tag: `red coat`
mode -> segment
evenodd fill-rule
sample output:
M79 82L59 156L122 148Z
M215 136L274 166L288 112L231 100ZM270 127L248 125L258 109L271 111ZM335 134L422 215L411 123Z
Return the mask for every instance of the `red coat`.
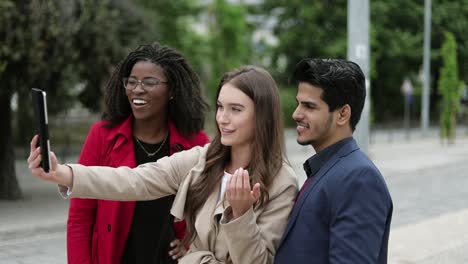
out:
M120 263L133 217L135 202L123 202L73 198L70 203L67 227L67 243L68 263L78 263L111 264ZM79 163L88 166L95 165L117 167L121 166L136 167L136 163L132 135L132 117L130 117L114 128L103 128L104 121L96 122L91 128L79 158ZM207 135L203 132L198 132L191 141L181 136L171 121L169 125L170 135L170 154L197 146L205 145L209 140ZM185 222L174 223L177 238L185 237Z

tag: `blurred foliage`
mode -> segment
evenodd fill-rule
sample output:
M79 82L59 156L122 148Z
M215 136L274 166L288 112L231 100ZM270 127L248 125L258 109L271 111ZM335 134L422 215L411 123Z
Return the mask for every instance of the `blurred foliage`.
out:
M70 40L73 46L71 51L75 59L73 63L76 70L76 76L82 85L81 89L77 91L81 103L86 107L95 112L99 111L101 106L101 98L103 94L103 88L107 80L112 69L112 65L118 62L117 60L127 52L126 48L133 43L132 32L138 29L138 24L142 22L137 20L138 14L133 8L117 5L113 2L108 0L99 1L89 0L82 1L74 1L74 7L72 11L74 20L73 29L73 34Z
M50 111L57 111L65 107L69 99L66 87L72 79L72 69L70 63L73 59L69 51L72 47L70 40L71 36L69 14L64 7L71 3L67 1L10 1L2 0L0 6L0 52L0 63L2 69L0 73L0 82L3 86L0 91L2 130L0 134L1 139L7 141L0 144L0 168L0 188L2 192L1 197L12 198L18 198L19 188L15 182L14 155L12 143L13 134L25 145L30 140L32 133L30 89L36 87L47 90L49 99L53 103L49 104ZM16 131L12 134L12 111L9 106L13 93L17 93L17 100L18 110L16 118Z
M441 52L443 63L440 72L440 77L438 83L438 87L442 97L440 102L441 106L440 118L441 136L442 139L447 139L449 143L454 143L456 135L456 126L457 116L460 110L460 103L462 95L463 82L460 82L458 77L457 46L454 36L449 32L445 32L445 40L442 46Z
M407 77L413 80L418 80L419 71L422 67L424 19L424 1L388 0L371 0L370 7L371 78L371 93L376 124L393 120L403 115L403 105L404 101L400 89L403 79ZM268 56L272 56L272 67L279 81L286 82L288 74L300 59L306 57L329 57L346 58L346 46L347 0L324 0L311 2L304 0L265 0L254 12L265 17L275 16L277 18L273 26L273 31L279 41L277 45ZM438 0L432 1L431 80L431 109L433 116L437 108L436 101L438 97L436 86L436 82L441 61L439 50L443 39L443 30L452 31L459 46L458 58L460 62L460 72L464 73L468 72L468 36L463 32L468 26L468 2L456 0ZM462 78L467 81L468 75L464 74ZM415 82L415 87L421 86Z
M245 1L215 0L205 1L183 0L0 0L0 115L2 122L0 149L0 165L4 168L14 168L11 159L14 155L9 144L13 136L17 144L27 147L32 131L30 96L30 88L35 87L48 91L49 115L66 116L67 110L79 103L96 113L100 113L103 90L113 68L127 53L138 45L158 41L181 51L200 75L210 102L214 103L214 93L223 73L244 64L253 64L265 67L271 71L280 85L285 120L289 123L296 104L294 98L295 88L287 86L287 79L294 65L303 57L326 57L345 58L347 42L347 0L279 0ZM372 116L376 123L391 121L403 115L403 96L400 90L401 83L406 76L414 83L416 99L420 94L419 73L422 66L424 14L424 2L414 0L371 0L370 4L371 82L373 110ZM437 87L442 59L440 48L444 39L444 31L451 31L458 46L457 60L461 79L468 83L468 37L464 32L468 26L468 1L452 0L432 0L431 87ZM443 90L432 89L431 106L432 116L436 118L437 105ZM13 111L9 106L14 94L17 101L17 108ZM74 132L64 124L63 130L65 134ZM5 169L10 177L14 177L14 169ZM419 107L419 100L415 100L414 108ZM440 79L439 87L447 81Z
M50 112L58 111L66 106L70 98L66 87L73 81L71 62L73 60L72 55L69 51L73 48L69 40L71 37L70 22L67 18L70 14L65 10L61 11L68 1L50 1L2 1L0 15L1 26L0 33L2 41L0 45L0 60L4 66L0 74L0 81L2 85L0 96L4 98L10 98L15 91L18 99L17 130L15 134L22 142L28 142L32 132L31 123L32 110L30 106L30 88L35 87L47 90L49 98L54 102L49 105ZM5 122L11 122L11 120L1 120Z
M263 16L266 10L268 16L276 16L276 22L273 27L272 32L278 39L278 44L271 54L272 67L279 80L285 82L295 64L305 57L338 57L342 58L346 57L347 4L345 0L336 1L276 0L265 0L262 6L256 10Z
M66 112L78 101L84 106L94 112L100 112L104 86L113 68L127 53L138 45L158 41L182 51L201 76L204 84L213 79L219 80L221 72L240 65L248 58L249 39L242 5L221 1L200 4L196 1L182 0L175 1L163 0L159 1L143 0L20 0L16 1L0 0L0 80L2 84L0 95L3 129L1 136L11 144L0 144L0 166L7 168L0 175L0 189L10 189L10 193L20 193L15 180L13 148L11 142L13 137L18 144L25 146L33 133L30 91L32 87L44 89L48 94L48 108L50 116L66 116ZM211 34L195 30L202 10L203 15L214 23L208 27L216 33ZM66 134L76 132L64 123L62 132ZM15 113L9 106L14 94L16 99ZM65 141L73 137L65 136ZM16 198L21 195L9 195Z
M246 10L243 5L230 3L228 0L214 0L209 9L210 47L211 47L210 66L211 75L208 80L209 86L208 92L210 100L214 101L214 96L218 85L221 78L224 73L245 64L249 61L250 51L250 45L249 41L252 33L249 29L246 20Z
M290 127L295 126L295 122L292 118L292 115L295 110L297 106L296 99L296 89L292 89L292 87L281 87L280 91L281 103L282 110L283 114L283 117L285 121L285 126Z
M198 1L186 0L160 0L156 1L152 0L135 0L139 7L144 18L143 22L139 29L141 37L135 37L140 43L158 41L163 44L168 45L182 52L192 66L200 75L204 81L209 73L206 67L210 52L209 42L209 38L195 28L201 24L203 12L207 7Z

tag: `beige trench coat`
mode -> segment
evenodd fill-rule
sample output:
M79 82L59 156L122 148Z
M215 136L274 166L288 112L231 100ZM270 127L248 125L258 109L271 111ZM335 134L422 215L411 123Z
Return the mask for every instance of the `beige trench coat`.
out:
M220 263L251 264L273 263L274 255L278 247L297 193L297 180L293 169L285 163L273 180L269 190L269 200L263 208L251 209L235 220L231 220L232 211L227 201L217 202L220 188L211 194L196 217L195 225L197 233L196 239L191 245L187 255L180 259L178 263ZM76 164L70 165L74 173L72 197L93 198L116 200L151 200L174 194L176 195L171 212L177 218L184 219L184 209L187 202L186 197L189 186L194 183L204 169L206 153L208 145L201 147L196 147L159 160L154 163L146 163L134 169L126 167L115 168L103 167L87 167ZM66 195L66 190L61 188L62 195Z

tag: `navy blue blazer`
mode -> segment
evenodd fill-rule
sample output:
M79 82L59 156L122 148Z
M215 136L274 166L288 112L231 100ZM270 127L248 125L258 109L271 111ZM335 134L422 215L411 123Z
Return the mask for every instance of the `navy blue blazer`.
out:
M306 188L302 192L291 213L287 227L275 257L275 264L302 264L351 263L355 264L378 263L387 263L388 240L393 206L391 198L385 182L380 172L364 153L358 147L356 142L353 138L344 145L327 161L323 165Z

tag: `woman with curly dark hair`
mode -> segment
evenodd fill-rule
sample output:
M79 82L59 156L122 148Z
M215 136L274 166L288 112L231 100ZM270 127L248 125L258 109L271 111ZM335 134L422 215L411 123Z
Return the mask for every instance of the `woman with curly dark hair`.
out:
M79 163L88 166L95 165L115 167L123 166L134 167L144 163L157 161L158 159L195 146L202 146L209 141L207 135L202 131L207 105L201 95L199 78L182 54L171 48L157 44L140 46L130 53L118 64L106 86L103 120L97 122L91 128L80 155ZM95 199L71 199L67 229L67 243L68 263L98 263L102 264L127 263L174 263L185 253L185 247L179 242L185 237L185 221L175 221L169 212L174 199L174 194L159 199L147 201L118 202Z

